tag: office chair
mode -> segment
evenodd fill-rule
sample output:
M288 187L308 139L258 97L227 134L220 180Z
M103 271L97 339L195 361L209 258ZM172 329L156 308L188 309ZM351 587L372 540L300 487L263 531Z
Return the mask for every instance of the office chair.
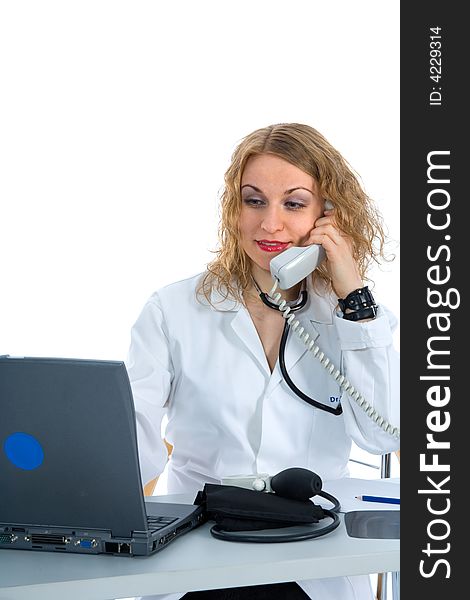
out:
M144 484L144 496L148 497L149 496L153 496L156 485L158 481L158 477L156 477L156 478ZM164 442L166 446L168 454L168 458L170 457L173 449L173 446L165 439L164 438Z

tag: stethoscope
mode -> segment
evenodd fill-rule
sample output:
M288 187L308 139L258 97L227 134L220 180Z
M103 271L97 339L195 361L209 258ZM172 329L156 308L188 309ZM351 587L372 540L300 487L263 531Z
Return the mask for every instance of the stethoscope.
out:
M337 416L341 415L343 411L340 404L335 408L325 405L308 396L297 387L289 376L285 363L285 350L290 328L289 322L285 319L284 327L281 339L279 353L279 361L281 372L286 382L290 388L296 395L309 404L319 409ZM308 294L306 289L302 289L299 298L295 301L287 303L291 312L296 312L302 309L306 305L308 298ZM270 299L269 295L263 292L259 287L255 279L252 277L254 284L263 303L270 308L279 311L279 306Z

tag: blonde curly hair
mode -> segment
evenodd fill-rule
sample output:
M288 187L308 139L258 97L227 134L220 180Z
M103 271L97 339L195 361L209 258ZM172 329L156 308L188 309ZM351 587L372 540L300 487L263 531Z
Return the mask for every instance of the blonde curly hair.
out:
M207 270L198 287L198 296L203 295L211 304L211 293L214 288L225 298L230 298L243 302L242 292L251 286L251 263L240 243L239 221L242 203L240 190L242 174L249 158L256 155L269 154L278 156L312 176L318 184L322 198L331 200L335 209L335 220L339 229L351 239L355 258L362 278L367 280L366 273L372 261L379 263L384 256L383 252L385 237L381 218L372 201L363 190L358 178L342 155L315 129L305 124L291 123L281 123L258 129L244 137L233 152L230 165L225 174L223 191L221 197L219 232L219 248L215 252L217 257L207 265ZM332 290L332 281L324 264L314 271L312 278L324 281L328 288Z

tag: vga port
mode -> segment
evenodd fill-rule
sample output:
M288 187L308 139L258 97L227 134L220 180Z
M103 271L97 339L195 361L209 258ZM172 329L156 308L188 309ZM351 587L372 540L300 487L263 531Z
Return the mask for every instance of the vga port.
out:
M17 536L11 533L0 533L0 544L9 544L14 542L17 538Z

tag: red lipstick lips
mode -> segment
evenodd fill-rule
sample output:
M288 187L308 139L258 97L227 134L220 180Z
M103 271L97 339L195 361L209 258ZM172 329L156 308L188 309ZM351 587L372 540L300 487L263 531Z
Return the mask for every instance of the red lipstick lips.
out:
M289 242L286 243L274 240L270 241L271 240L256 240L258 247L262 250L266 252L279 252L285 250L289 246Z

